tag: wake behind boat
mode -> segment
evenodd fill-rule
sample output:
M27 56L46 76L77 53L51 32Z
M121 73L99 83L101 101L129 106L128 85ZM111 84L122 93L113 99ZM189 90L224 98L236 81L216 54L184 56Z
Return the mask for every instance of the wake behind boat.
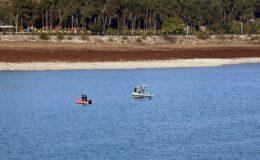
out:
M152 98L154 95L149 92L144 91L145 88L147 88L147 85L140 85L142 86L138 86L134 88L134 92L132 92L132 96L135 98Z

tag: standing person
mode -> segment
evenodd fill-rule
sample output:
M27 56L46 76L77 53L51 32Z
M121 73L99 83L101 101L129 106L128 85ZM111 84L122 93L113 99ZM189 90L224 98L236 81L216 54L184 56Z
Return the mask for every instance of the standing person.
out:
M85 99L84 94L82 94L81 99L83 101L84 101L84 97Z
M84 98L85 101L88 101L87 95L85 95Z

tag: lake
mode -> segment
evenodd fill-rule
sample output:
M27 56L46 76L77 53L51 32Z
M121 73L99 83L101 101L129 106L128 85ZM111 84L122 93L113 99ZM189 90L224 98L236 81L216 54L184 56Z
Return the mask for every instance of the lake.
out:
M160 159L167 160L176 159L180 160L201 159L231 159L242 160L246 159L255 160L260 159L260 64L246 64L220 67L160 69L110 70L45 71L5 72L0 72L0 159L25 159L29 160L42 159L89 159L94 160L111 159L156 160ZM151 99L136 100L131 97L131 93L134 87L140 84L148 84L147 91L151 92L156 96ZM88 94L88 98L95 100L96 104L84 106L75 104L74 100L80 97L82 93Z

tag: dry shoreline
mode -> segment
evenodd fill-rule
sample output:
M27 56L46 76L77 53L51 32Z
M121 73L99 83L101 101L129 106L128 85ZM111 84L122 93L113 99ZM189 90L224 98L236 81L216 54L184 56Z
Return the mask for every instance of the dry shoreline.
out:
M232 64L253 63L260 63L260 45L254 44L203 44L196 45L182 44L138 45L123 45L101 44L62 43L34 42L6 42L0 41L0 71L27 70L40 70L91 69L124 69L147 68L163 68L186 67L201 67L220 66Z
M37 70L41 71L46 70L77 70L84 69L88 70L93 69L129 69L162 68L175 68L198 67L212 67L228 65L236 64L253 63L260 63L260 58L238 58L236 59L186 59L166 60L144 61L135 61L113 62L30 62L16 63L12 63L0 62L0 71L32 71Z

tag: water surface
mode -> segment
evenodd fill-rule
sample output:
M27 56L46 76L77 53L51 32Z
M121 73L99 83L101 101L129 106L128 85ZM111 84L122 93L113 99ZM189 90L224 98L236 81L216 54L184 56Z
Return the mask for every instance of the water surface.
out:
M260 159L260 64L252 65L234 65L222 67L202 68L156 69L121 70L94 70L60 71L7 72L0 72L0 159L91 159L95 160L106 159L133 159L138 160L181 159ZM156 96L151 100L134 100L131 96L133 86L144 83L149 85L149 90ZM88 97L96 101L95 105L88 106L74 105L74 99L80 97L82 93L86 93Z

